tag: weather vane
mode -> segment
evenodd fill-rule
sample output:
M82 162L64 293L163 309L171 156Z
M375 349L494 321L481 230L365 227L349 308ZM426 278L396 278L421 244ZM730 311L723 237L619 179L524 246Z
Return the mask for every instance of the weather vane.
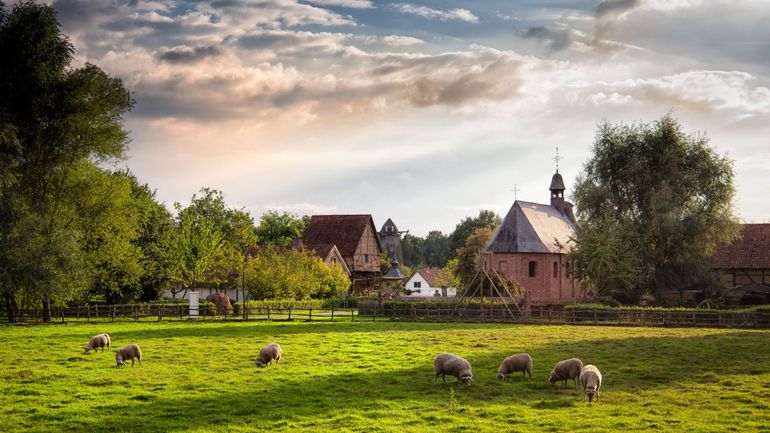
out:
M514 188L510 190L514 192L514 196L515 202L517 199L517 192L520 191L517 187L516 183L515 185L514 183Z
M562 158L559 155L558 146L556 146L556 155L553 159L556 163L556 172L558 173L559 166L559 162Z

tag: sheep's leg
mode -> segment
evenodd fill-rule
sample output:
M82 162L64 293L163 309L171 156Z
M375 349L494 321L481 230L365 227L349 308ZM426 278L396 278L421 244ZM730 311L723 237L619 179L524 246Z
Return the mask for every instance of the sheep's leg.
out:
M436 385L436 381L438 376L438 374L434 374L433 384L434 386Z
M135 360L136 359L132 358L132 367L134 367Z
M448 383L446 382L445 373L442 373L442 379L444 384Z

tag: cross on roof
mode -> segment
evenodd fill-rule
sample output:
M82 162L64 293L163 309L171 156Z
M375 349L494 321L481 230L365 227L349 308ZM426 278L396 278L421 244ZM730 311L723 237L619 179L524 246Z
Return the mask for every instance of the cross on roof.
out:
M559 166L559 162L562 158L559 155L558 146L556 146L556 155L553 159L556 163L556 172L558 173Z
M514 188L510 190L514 192L514 196L515 202L517 199L517 192L521 190L519 189L518 189L516 184L514 184Z

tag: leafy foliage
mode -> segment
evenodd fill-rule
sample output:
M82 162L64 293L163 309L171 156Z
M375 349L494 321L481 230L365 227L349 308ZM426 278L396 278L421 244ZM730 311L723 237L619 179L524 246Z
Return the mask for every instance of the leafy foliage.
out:
M449 237L449 241L450 255L453 257L459 254L458 250L466 245L466 240L479 229L486 228L493 230L502 223L502 219L494 211L488 210L480 210L478 216L474 217L467 217L457 224L454 231Z
M577 241L577 249L572 257L577 275L598 285L600 292L616 288L641 294L648 289L658 296L662 290L715 287L720 283L708 264L717 244L733 240L738 234L738 224L732 210L732 200L734 193L732 162L716 153L705 136L685 134L676 120L668 115L653 123L632 125L603 123L597 132L593 147L593 156L585 165L577 181L574 196L578 211L580 236ZM627 256L612 258L613 253Z
M260 216L260 223L256 230L256 236L260 245L268 245L289 246L294 239L301 238L308 221L308 219L300 217L294 214L286 212L279 213L277 210L269 210Z
M476 230L473 234L468 237L464 246L457 251L457 265L454 272L459 278L463 288L468 286L476 273L480 268L481 254L484 248L490 241L493 234L492 229L484 227Z

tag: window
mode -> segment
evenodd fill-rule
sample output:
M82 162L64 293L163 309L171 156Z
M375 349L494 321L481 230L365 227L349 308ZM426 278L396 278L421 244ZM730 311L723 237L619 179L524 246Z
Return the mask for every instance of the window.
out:
M364 254L364 260L367 264L369 261L369 256L368 254Z
M500 261L498 264L498 272L503 273L505 273L507 270L507 262L505 261Z
M416 288L421 288L421 283L420 281L416 281L413 283L413 287Z
M557 262L553 262L553 276L554 278L558 278L558 264Z
M529 277L536 277L537 267L537 262L535 261L530 261L529 264Z

